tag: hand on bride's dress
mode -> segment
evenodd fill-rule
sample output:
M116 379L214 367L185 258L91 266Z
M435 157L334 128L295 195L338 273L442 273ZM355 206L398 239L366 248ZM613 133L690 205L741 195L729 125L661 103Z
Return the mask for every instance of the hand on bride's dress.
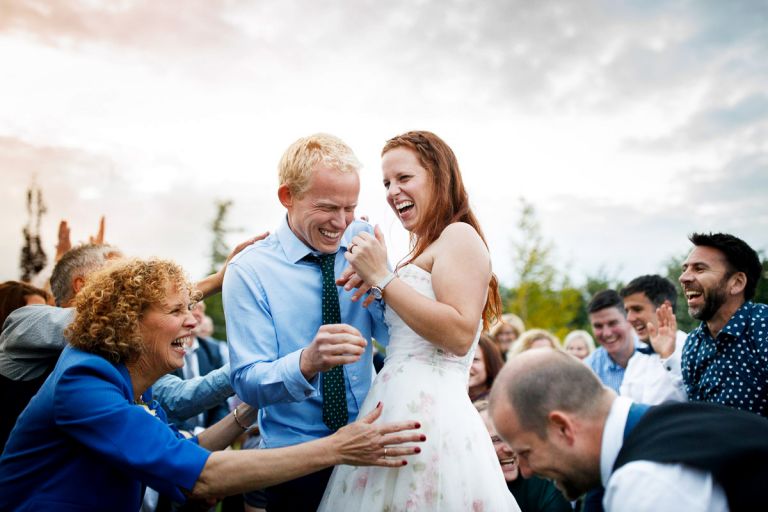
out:
M328 324L320 327L311 343L302 352L300 358L300 370L306 379L310 380L319 373L330 369L341 364L348 364L357 362L364 352L368 342L355 327L347 324Z
M380 402L373 411L361 419L340 429L332 437L338 448L334 451L340 455L339 464L362 466L402 467L408 463L402 457L419 453L421 449L417 446L406 446L405 443L423 442L427 439L424 434L410 431L420 428L420 424L415 421L405 421L382 424L378 425L374 424L381 414L383 406Z

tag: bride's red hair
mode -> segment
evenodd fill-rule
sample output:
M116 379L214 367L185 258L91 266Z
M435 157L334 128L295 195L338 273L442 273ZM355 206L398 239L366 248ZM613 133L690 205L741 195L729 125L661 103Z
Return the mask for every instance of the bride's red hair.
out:
M487 247L487 243L478 221L470 207L468 196L462 180L458 162L452 149L436 135L427 131L412 131L394 137L387 141L382 151L382 157L387 151L400 147L408 148L416 153L420 163L428 172L432 186L431 195L430 214L421 216L410 235L411 250L405 258L406 263L413 261L430 245L435 242L446 227L455 222L465 222L475 229ZM488 288L487 299L483 314L483 328L487 329L493 319L501 317L502 307L496 275L492 273Z

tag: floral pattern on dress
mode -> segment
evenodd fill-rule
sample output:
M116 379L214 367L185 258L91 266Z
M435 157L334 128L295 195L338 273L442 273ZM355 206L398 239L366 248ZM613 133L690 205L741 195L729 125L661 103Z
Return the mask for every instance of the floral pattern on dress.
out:
M386 512L514 512L519 510L507 487L485 425L469 399L467 389L469 370L480 329L467 356L460 357L438 348L416 334L389 308L385 308L385 317L390 330L390 339L384 368L375 380L360 410L360 416L367 414L381 401L384 408L378 422L413 420L420 422L427 441L421 444L421 453L407 458L408 465L398 468L336 466L319 510L323 512L381 511ZM429 298L434 299L429 272L409 264L400 271L401 279Z

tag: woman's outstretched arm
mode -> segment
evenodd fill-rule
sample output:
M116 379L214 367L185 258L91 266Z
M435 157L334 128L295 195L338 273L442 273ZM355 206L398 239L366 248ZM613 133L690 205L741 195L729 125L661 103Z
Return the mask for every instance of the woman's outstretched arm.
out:
M255 450L222 451L211 453L191 493L197 498L220 497L268 486L293 479L337 464L366 465L390 467L399 467L406 464L404 456L419 453L420 447L411 445L403 447L403 443L421 442L427 439L423 434L411 431L421 427L417 422L411 421L375 425L374 421L380 416L383 407L380 403L373 411L364 418L342 428L332 435L318 440L282 448Z

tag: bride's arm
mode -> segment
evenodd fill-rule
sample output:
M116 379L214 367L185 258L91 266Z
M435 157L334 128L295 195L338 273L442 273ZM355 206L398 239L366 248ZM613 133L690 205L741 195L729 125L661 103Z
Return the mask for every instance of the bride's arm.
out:
M424 296L399 279L394 279L384 290L384 300L412 330L435 345L461 356L467 353L474 339L485 305L491 272L488 252L481 238L471 226L465 223L454 223L447 227L429 251L433 254L432 283L436 301ZM355 271L366 284L373 285L385 277L389 271L386 266L386 250L379 229L375 239L366 233L359 235L353 241L356 245L352 254L347 252L346 256Z

